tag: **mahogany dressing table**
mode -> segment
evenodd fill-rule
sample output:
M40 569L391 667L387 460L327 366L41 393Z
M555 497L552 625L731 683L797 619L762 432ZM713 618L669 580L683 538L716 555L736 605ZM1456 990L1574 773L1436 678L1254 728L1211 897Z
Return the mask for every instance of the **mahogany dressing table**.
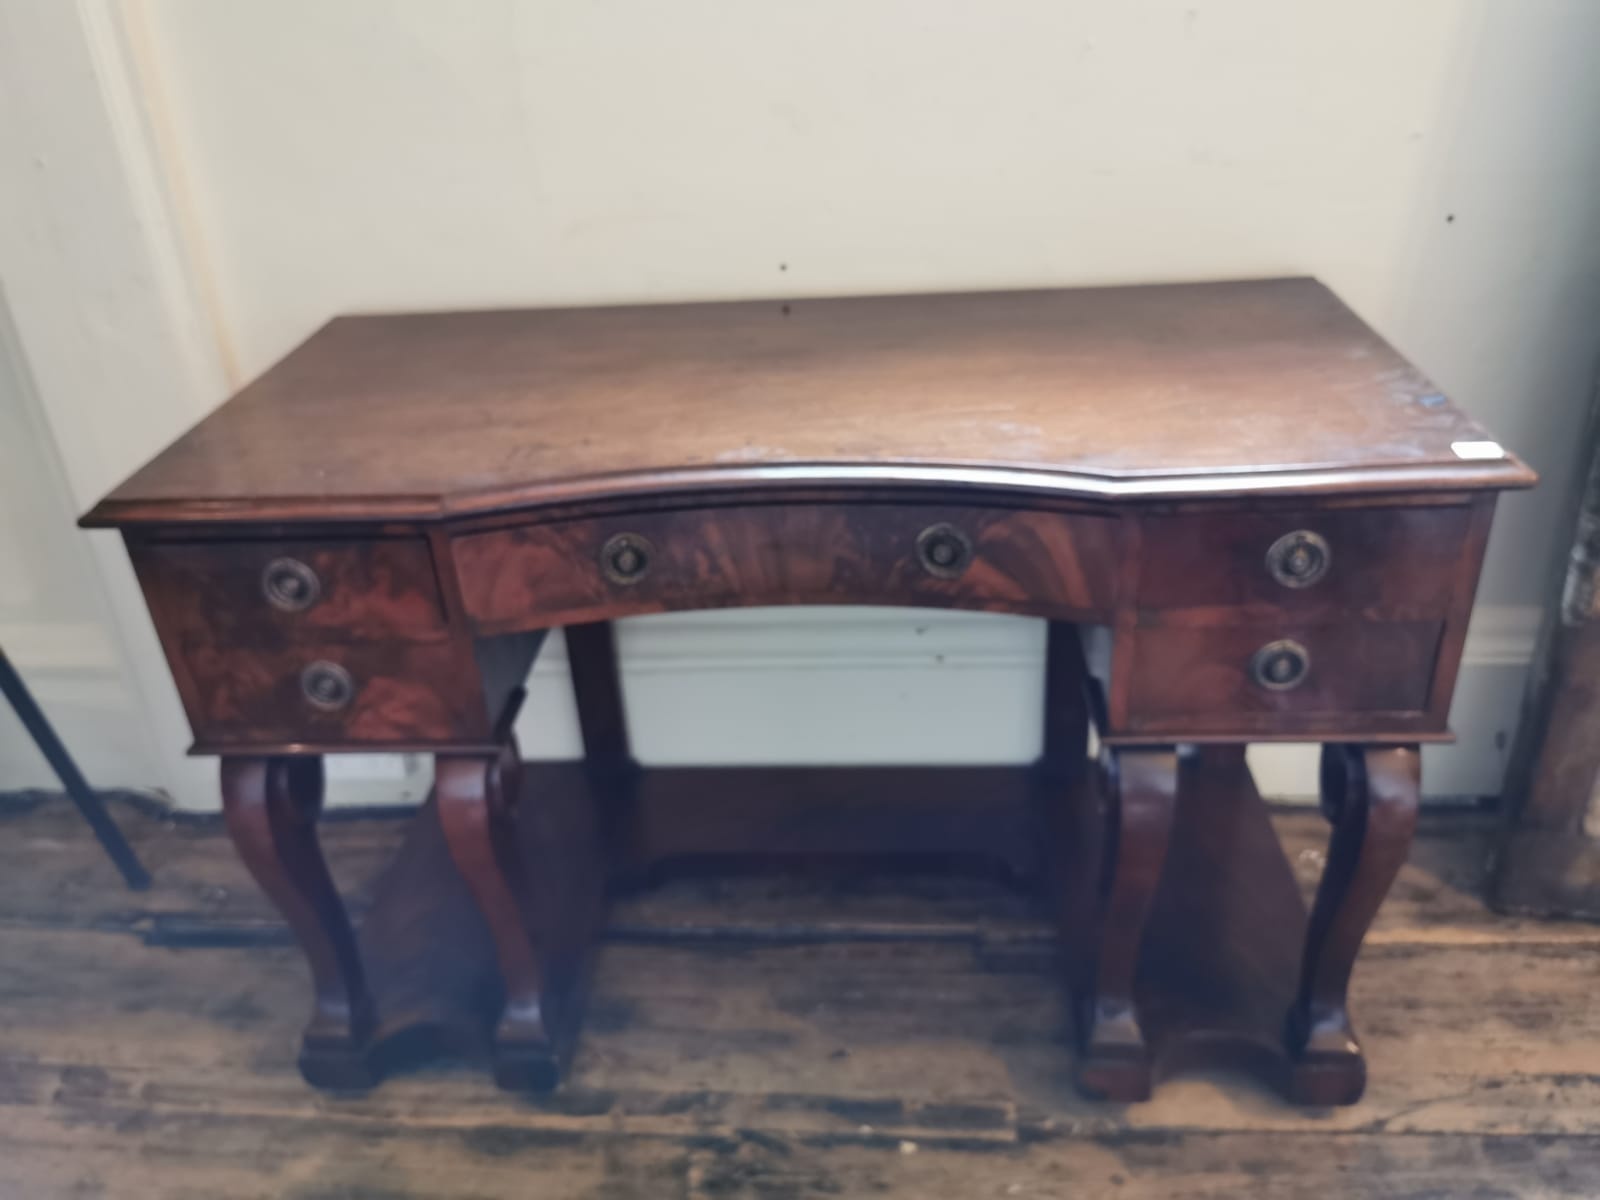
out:
M613 885L661 863L707 853L966 853L1036 878L1045 844L1059 901L1082 1087L1118 1101L1147 1097L1154 1079L1204 1061L1256 1069L1301 1103L1353 1103L1366 1075L1344 998L1360 942L1406 854L1417 811L1419 743L1448 738L1446 719L1497 492L1535 479L1316 281L1289 279L1195 285L590 309L343 317L332 321L108 496L82 523L122 530L202 754L220 756L225 819L243 859L292 927L310 963L315 1001L300 1063L314 1085L367 1087L404 1057L484 1053L505 1088L550 1088L569 1059L581 1015L585 964ZM1049 621L1042 757L1031 768L642 768L630 755L611 621L635 614L741 605L838 603L935 606L1032 615ZM384 750L435 754L436 787L357 933L317 848L323 755ZM1323 742L1322 803L1333 830L1325 873L1308 914L1243 760L1249 741ZM548 629L564 627L586 756L581 764L522 764L510 733L524 679Z

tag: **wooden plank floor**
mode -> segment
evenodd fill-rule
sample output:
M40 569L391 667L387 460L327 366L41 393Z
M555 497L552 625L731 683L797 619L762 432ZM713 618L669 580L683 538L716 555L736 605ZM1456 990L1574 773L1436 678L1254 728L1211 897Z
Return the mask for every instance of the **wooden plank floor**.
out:
M1600 1189L1600 928L1497 918L1478 903L1488 830L1481 817L1431 817L1356 973L1354 1010L1373 1063L1368 1099L1350 1110L1297 1112L1248 1082L1224 1077L1168 1082L1150 1104L1127 1108L1089 1103L1073 1094L1046 934L1016 898L991 885L908 879L804 884L760 879L669 885L619 908L572 1081L552 1099L507 1098L476 1072L443 1067L391 1081L364 1099L330 1099L304 1088L293 1069L294 1041L309 1000L302 965L215 826L162 821L115 809L158 881L147 895L126 893L64 802L0 804L0 1197L292 1197L301 1200L832 1197L1599 1197ZM327 823L334 872L359 901L398 840L393 819ZM1292 859L1308 882L1320 868L1321 821L1299 812L1279 819Z

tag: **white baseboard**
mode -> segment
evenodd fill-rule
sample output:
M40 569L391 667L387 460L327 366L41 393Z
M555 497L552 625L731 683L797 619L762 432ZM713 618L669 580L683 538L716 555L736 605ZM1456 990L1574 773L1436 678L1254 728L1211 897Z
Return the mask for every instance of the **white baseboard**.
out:
M619 628L627 707L636 753L645 763L1013 763L1029 761L1039 753L1039 707L1043 684L1044 623L1027 619L932 610L797 608L682 614L623 622ZM101 786L144 786L156 778L149 747L138 745L137 695L122 680L108 635L91 625L0 625L0 638L93 782ZM1424 788L1434 800L1489 795L1499 792L1539 628L1540 611L1532 606L1483 606L1474 614L1451 720L1459 742L1425 749ZM517 727L525 755L543 759L577 758L581 748L561 638L554 636L529 678L529 699ZM426 756L363 756L344 761L329 772L329 804L392 803L417 799L428 785ZM1316 747L1296 744L1252 747L1252 761L1263 793L1278 798L1307 798L1315 791ZM0 712L0 788L51 786L51 776L13 722ZM180 756L184 746L161 747L161 753Z
M1039 707L1043 684L1044 623L1028 619L930 610L848 608L751 610L675 615L622 623L620 638L629 717L636 751L643 761L665 764L704 763L1027 762L1040 750ZM1435 799L1493 795L1499 792L1542 616L1536 606L1480 606L1469 632L1451 720L1459 742L1425 749L1425 791ZM556 639L545 650L529 681L530 699L517 729L526 753L537 758L574 758L580 751L563 650ZM1315 795L1317 750L1309 744L1254 746L1251 758L1264 794L1285 799Z

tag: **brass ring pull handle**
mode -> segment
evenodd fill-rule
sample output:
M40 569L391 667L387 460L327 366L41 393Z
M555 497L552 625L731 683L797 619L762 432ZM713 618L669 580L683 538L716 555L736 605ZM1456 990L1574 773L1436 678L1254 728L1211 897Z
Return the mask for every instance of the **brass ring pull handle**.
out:
M648 574L655 551L649 540L641 535L625 532L614 535L605 542L600 551L599 560L603 574L613 583L621 585L631 585L639 582Z
M1267 569L1274 579L1283 586L1296 589L1307 588L1319 582L1327 573L1331 565L1331 550L1327 542L1321 535L1309 530L1296 530L1277 539L1268 550L1266 558Z
M303 611L314 605L321 598L321 583L315 571L303 561L290 557L281 557L270 561L262 572L262 592L268 603L277 610L290 613Z
M1253 656L1251 662L1251 675L1259 686L1272 691L1290 691L1301 685L1308 676L1310 667L1310 653L1304 645L1292 639L1281 639L1262 646Z
M319 660L308 665L301 673L301 688L303 696L310 705L320 710L329 712L338 711L348 706L355 695L355 685L350 673L339 664L325 660Z
M958 528L948 523L938 523L925 528L916 538L916 552L919 563L925 571L938 578L953 579L961 575L972 562L973 548L970 538Z

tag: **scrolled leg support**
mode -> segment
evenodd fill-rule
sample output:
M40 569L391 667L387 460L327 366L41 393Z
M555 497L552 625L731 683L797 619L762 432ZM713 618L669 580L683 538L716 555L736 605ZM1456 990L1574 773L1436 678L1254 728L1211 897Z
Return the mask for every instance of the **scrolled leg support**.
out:
M552 1089L560 1079L561 1066L546 989L546 974L530 916L529 889L517 844L516 809L520 787L521 763L513 743L494 756L439 754L436 764L436 791L441 822L452 860L470 889L493 937L505 998L494 1034L494 1071L497 1084L509 1091L542 1091Z
M1292 1064L1290 1095L1297 1103L1325 1105L1356 1103L1366 1084L1365 1062L1347 1011L1347 991L1355 959L1379 908L1406 859L1416 824L1420 781L1420 756L1416 746L1392 747L1333 745L1323 747L1320 801L1333 828L1325 867L1308 925L1298 996L1287 1018L1286 1041Z
M369 1087L377 1081L367 1050L376 1020L354 932L320 849L315 826L323 798L322 760L317 757L225 757L220 773L225 820L235 846L256 881L283 915L307 958L313 976L314 1008L303 1037L299 1066L307 1081L318 1087L353 1090Z
M1088 1094L1123 1102L1148 1099L1152 1085L1152 1062L1135 1003L1135 979L1144 932L1165 861L1177 795L1179 758L1173 747L1107 749L1102 755L1101 769L1106 805L1103 861L1090 986L1076 998L1080 1050L1079 1085Z

